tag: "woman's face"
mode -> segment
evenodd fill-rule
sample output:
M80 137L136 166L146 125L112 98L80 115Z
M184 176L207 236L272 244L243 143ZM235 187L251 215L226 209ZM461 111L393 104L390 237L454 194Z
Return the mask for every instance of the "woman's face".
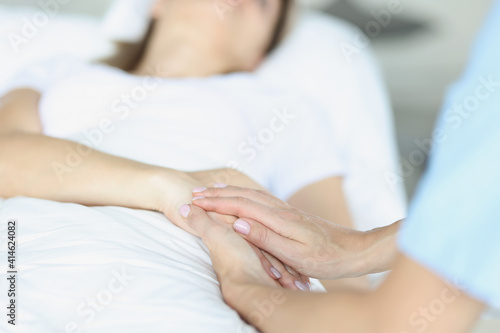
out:
M252 70L265 55L274 34L282 6L282 0L159 0L155 7L153 15L157 22L156 28L160 34L173 34L187 44L194 43L209 53L227 61L232 70Z

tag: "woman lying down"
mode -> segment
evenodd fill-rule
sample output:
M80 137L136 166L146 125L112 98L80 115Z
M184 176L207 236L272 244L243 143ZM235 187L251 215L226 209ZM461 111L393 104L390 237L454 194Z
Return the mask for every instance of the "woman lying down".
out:
M268 85L251 72L276 44L284 29L288 4L286 0L242 1L222 18L214 9L212 0L166 0L157 2L153 10L154 26L137 54L120 55L108 64L87 64L68 58L55 59L27 70L12 82L12 90L2 98L0 113L0 196L6 198L0 211L3 228L11 220L17 220L19 281L18 328L27 332L253 332L223 301L205 248L180 215L179 208L192 200L193 189L221 183L269 190L302 209L349 226L350 220L342 190L341 168L321 112L306 96L291 95L277 87ZM283 287L306 291L312 289L309 279L296 273L268 254L255 249L261 255L263 266ZM230 224L236 217L218 216ZM112 66L119 58L121 67Z

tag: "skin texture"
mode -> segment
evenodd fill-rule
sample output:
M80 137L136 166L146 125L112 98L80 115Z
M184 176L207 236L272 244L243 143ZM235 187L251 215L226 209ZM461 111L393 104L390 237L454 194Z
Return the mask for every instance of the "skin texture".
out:
M464 333L470 330L484 308L484 305L450 285L418 263L407 257L401 255L397 261L393 270L380 288L373 292L334 292L321 294L301 293L277 287L272 280L259 267L258 261L244 239L228 231L226 227L197 206L191 206L191 210L187 218L188 222L201 236L210 251L215 270L221 283L221 288L226 302L237 311L247 321L263 332L321 332L386 333L416 332L441 333ZM440 311L432 310L432 305L440 301ZM291 232L292 227L283 226L283 232ZM240 203L241 210L246 205Z

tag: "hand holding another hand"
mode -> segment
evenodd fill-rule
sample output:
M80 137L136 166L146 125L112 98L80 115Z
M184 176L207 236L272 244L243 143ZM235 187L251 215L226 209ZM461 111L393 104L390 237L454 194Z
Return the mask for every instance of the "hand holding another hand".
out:
M259 191L234 187L208 189L194 193L194 199L193 204L207 211L240 217L232 226L241 236L257 247L264 250L295 270L304 275L322 279L332 279L361 276L367 274L383 271L389 268L396 253L395 246L395 232L398 226L378 229L368 232L362 232L350 229L311 215L294 208L265 191Z
M206 177L199 177L203 173L187 174L173 170L166 169L162 169L154 184L158 190L147 192L151 195L154 194L160 211L174 224L188 232L196 236L201 236L198 230L193 228L185 219L182 215L187 206L183 205L193 199L193 188L203 189L202 182L207 181ZM292 289L310 290L309 278L300 274L293 269L283 264L272 255L244 241L246 248L252 250L261 263L259 270L264 269L274 280L278 281L281 286ZM213 212L205 214L207 218L206 222L214 224L218 228L223 227L229 231L236 237L241 238L235 234L231 227L237 219L235 216ZM221 238L221 244L225 240Z
M299 289L303 291L311 291L311 286L308 278L285 266L277 259L251 244L239 236L224 222L217 219L218 215L213 213L207 213L199 207L186 205L181 208L181 213L186 219L190 227L200 236L210 252L213 266L223 287L236 284L263 284L276 287L281 286L290 289Z

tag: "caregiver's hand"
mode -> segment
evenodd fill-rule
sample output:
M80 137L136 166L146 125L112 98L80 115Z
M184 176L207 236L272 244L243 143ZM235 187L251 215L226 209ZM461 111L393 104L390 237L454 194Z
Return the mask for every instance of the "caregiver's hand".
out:
M194 193L194 204L206 210L241 217L234 224L234 229L243 237L258 247L266 251L304 275L322 279L331 279L362 276L366 274L384 271L391 267L397 253L395 238L398 228L398 222L388 227L373 230L369 232L362 232L343 227L301 211L274 197L267 192L234 187L214 188Z
M232 283L252 283L263 284L271 286L282 286L289 289L299 289L303 291L310 291L311 287L309 279L295 272L288 272L285 266L275 258L269 255L264 255L262 251L240 237L225 223L220 221L212 214L207 213L203 210L195 206L184 205L181 209L181 214L185 217L188 222L187 224L198 234L209 249L212 260L213 266L217 274L222 286L229 285L229 280Z

